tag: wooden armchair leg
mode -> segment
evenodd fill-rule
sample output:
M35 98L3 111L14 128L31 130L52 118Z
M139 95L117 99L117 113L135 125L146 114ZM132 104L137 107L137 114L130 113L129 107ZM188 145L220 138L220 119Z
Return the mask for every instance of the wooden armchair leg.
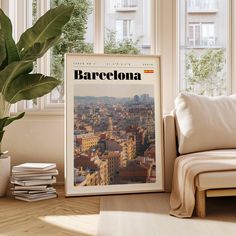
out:
M196 212L197 216L201 217L205 217L206 215L206 195L204 190L202 191L201 191L197 189L196 194Z

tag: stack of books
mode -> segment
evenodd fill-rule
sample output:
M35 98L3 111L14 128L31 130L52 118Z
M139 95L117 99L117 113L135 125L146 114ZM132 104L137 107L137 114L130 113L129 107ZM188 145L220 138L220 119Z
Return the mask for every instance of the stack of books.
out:
M58 171L55 163L24 163L24 164L13 166L12 171L11 182L14 186L12 188L12 194L16 199L25 201L30 202L36 201L53 198L57 197L56 189L52 187L52 184L56 183L56 176L58 175Z

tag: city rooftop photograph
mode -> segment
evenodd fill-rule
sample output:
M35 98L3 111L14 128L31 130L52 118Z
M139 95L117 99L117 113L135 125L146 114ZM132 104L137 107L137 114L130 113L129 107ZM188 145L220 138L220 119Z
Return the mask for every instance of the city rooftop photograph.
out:
M84 186L145 183L154 183L156 180L156 160L155 121L154 86L146 84L142 85L124 84L117 85L105 84L85 84L75 85L74 90L74 182L75 186Z

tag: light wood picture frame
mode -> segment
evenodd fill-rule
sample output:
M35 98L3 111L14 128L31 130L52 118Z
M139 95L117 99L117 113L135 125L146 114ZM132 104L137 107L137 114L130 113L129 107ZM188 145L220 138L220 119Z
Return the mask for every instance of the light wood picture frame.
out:
M163 171L162 138L161 79L160 56L105 55L101 54L65 54L65 61L65 184L66 196L98 195L163 191L164 186Z

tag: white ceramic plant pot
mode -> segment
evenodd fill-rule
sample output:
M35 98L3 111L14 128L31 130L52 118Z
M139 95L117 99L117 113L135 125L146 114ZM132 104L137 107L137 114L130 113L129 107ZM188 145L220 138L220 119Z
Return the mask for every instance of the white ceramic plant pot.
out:
M9 183L10 175L11 159L9 155L2 155L0 158L0 197L1 197L5 196L7 192L7 188Z

